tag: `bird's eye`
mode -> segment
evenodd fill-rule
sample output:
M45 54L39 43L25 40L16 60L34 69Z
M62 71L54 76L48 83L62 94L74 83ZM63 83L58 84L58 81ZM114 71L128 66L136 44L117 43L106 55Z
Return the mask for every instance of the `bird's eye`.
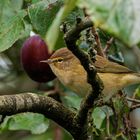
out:
M56 61L60 63L63 61L63 58L60 58Z

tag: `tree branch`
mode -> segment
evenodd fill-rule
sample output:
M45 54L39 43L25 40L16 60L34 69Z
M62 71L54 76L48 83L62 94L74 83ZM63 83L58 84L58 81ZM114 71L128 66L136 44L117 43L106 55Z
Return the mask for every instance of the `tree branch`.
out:
M67 130L69 132L72 134L75 133L75 125L73 119L76 114L76 113L65 107L60 103L53 99L53 98L41 95L38 95L34 93L22 93L24 94L10 95L6 95L0 96L0 114L3 115L11 115L23 112L31 112L44 114L47 118L51 119Z
M95 101L101 92L103 88L103 86L102 82L99 77L98 78L97 72L93 64L93 63L89 57L89 55L82 51L76 44L76 42L80 36L80 32L83 30L93 26L93 22L87 18L83 21L81 21L74 27L69 31L66 33L65 37L65 41L69 50L72 51L72 52L80 61L85 70L86 70L87 74L88 83L91 84L92 88L92 91L88 94L87 94L86 98L82 101L80 109L78 113L77 114L76 121L80 126L84 128L84 125L88 123L85 122L87 122L88 114L89 110L93 108L94 101ZM81 131L80 133L82 133Z

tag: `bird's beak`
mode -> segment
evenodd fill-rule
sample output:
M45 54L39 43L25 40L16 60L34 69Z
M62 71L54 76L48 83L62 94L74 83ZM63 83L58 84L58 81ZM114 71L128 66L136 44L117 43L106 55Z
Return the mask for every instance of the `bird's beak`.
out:
M49 64L53 63L53 59L49 59L40 61L42 63L47 63Z

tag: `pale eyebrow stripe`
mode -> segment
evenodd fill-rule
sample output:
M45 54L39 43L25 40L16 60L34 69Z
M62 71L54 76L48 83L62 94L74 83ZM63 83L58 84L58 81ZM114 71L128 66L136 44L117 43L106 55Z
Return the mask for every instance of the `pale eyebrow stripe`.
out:
M62 57L55 57L57 58L52 58L53 62L58 62L59 60L60 59L64 60L63 59Z

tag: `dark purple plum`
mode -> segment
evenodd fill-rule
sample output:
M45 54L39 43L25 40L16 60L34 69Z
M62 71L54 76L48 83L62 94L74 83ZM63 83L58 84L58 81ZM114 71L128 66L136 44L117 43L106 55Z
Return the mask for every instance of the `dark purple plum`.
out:
M48 59L51 55L48 50L48 48L45 42L41 39L39 35L34 35L26 40L23 45L21 49L21 61L24 69L30 78L35 81L40 82L47 82L52 80L56 77L53 73L50 67L47 63L41 63L40 61Z

